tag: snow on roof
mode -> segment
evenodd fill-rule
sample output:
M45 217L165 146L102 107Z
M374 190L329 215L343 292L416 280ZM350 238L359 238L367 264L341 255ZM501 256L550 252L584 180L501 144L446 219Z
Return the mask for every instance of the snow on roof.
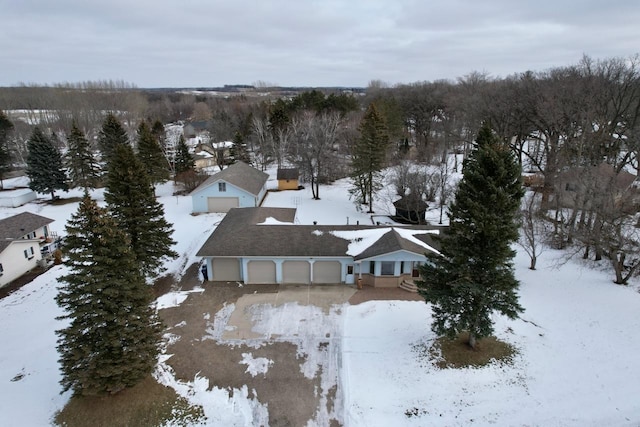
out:
M211 144L214 149L225 148L230 148L233 146L233 142L231 141L221 141L223 142L213 143Z
M255 225L291 225L294 223L290 222L280 221L273 217L268 217L262 222Z
M337 231L331 231L330 233L337 237L350 241L346 255L356 256L364 251L380 239L383 235L392 230L392 228L388 228L382 228L359 230Z
M441 253L426 243L420 240L415 237L416 234L431 234L438 235L440 230L420 230L410 229L398 227L394 229L401 237L413 243L423 247L438 254Z
M438 230L409 229L400 227L385 227L381 228L360 230L334 231L329 232L335 236L350 241L346 254L355 257L363 253L381 239L385 235L393 230L402 238L414 244L436 253L439 254L439 252L431 246L415 237L416 234L439 234Z

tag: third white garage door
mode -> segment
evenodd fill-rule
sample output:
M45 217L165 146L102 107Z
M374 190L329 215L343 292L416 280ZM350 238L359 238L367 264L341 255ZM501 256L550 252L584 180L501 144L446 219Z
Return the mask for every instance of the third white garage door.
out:
M341 263L337 261L316 261L313 265L313 284L336 284L342 282L341 267Z
M284 261L282 265L282 271L283 283L298 284L310 284L310 263L307 261Z
M208 212L228 212L232 208L239 207L239 197L208 197L207 200Z

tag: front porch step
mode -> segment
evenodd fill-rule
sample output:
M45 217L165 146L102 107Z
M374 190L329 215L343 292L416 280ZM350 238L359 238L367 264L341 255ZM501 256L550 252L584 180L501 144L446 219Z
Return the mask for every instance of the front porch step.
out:
M418 293L418 289L415 283L408 281L404 280L397 286L400 288L408 292L414 293Z

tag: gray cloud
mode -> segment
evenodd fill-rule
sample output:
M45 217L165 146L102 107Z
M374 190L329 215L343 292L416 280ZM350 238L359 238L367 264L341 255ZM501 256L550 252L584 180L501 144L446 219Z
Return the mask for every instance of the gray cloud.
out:
M476 70L502 76L527 70L538 70L575 63L584 53L597 58L629 56L638 52L640 6L637 2L592 0L563 2L544 0L533 2L452 0L435 2L412 0L385 2L379 0L329 1L312 0L232 1L191 0L183 2L164 0L113 0L106 2L88 2L84 0L0 0L0 27L5 35L0 39L0 85L108 79L122 79L144 87L171 86L211 86L262 80L285 85L328 85L363 86L373 78L395 83L459 77Z

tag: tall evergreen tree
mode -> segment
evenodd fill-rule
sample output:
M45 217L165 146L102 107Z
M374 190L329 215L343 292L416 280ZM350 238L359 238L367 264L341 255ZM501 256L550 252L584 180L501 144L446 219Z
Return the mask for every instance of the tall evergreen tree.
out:
M356 195L357 202L369 204L369 213L373 212L373 196L376 191L380 189L382 185L380 171L384 167L387 147L388 147L389 139L386 126L383 118L378 111L374 103L371 103L368 108L359 126L360 135L352 150L352 173L353 187L351 192Z
M469 345L475 349L477 339L491 335L493 331L492 313L496 311L510 318L516 318L523 309L518 303L517 290L519 283L514 276L512 260L515 255L512 245L518 238L518 216L523 190L520 180L520 167L509 147L494 136L489 126L485 124L479 132L473 150L464 165L463 179L459 183L449 214L450 224L449 230L441 239L441 255L427 255L428 261L421 269L421 280L418 284L420 293L427 303L432 303L434 322L431 327L434 332L452 337L464 330L469 332Z
M117 118L113 113L108 113L108 114L103 123L98 136L98 147L102 154L102 161L108 163L111 156L116 146L121 145L130 145L128 135Z
M233 140L233 144L230 150L230 155L234 163L240 161L248 164L251 162L250 157L245 147L243 134L239 131L236 131Z
M176 149L175 161L174 165L175 173L176 178L181 173L194 170L195 166L195 161L193 157L190 153L188 147L185 142L184 138L181 134Z
M112 394L136 384L154 370L159 352L162 326L152 306L153 296L138 267L138 262L129 244L129 238L105 209L99 207L86 193L77 210L66 226L67 236L65 245L70 273L59 279L64 283L56 298L57 304L66 311L60 318L70 320L69 326L57 332L62 376L63 391L71 389L77 395Z
M158 272L163 270L162 265L165 260L178 256L170 247L175 243L171 237L172 230L171 226L164 217L164 211L162 206L155 198L153 187L142 165L135 155L132 148L127 145L120 145L115 148L109 163L109 170L106 183L105 200L110 211L121 229L129 235L131 246L144 276L155 276Z
M94 154L91 149L90 144L83 133L78 127L75 121L74 121L69 135L67 139L68 146L67 159L67 166L72 187L82 187L86 190L97 187L100 180L100 168Z
M14 128L13 124L4 112L5 111L0 110L0 189L3 189L3 181L7 172L10 170L12 158L9 146L10 136Z
M137 131L138 139L138 147L137 157L151 181L152 185L159 183L166 182L169 178L169 172L165 158L161 148L147 123L143 120L139 126Z
M33 130L27 144L28 153L26 174L30 179L29 187L33 190L42 193L50 193L53 201L55 198L55 190L59 190L68 191L67 178L66 173L64 169L62 157L58 149L54 146L49 138L48 138L37 125Z

